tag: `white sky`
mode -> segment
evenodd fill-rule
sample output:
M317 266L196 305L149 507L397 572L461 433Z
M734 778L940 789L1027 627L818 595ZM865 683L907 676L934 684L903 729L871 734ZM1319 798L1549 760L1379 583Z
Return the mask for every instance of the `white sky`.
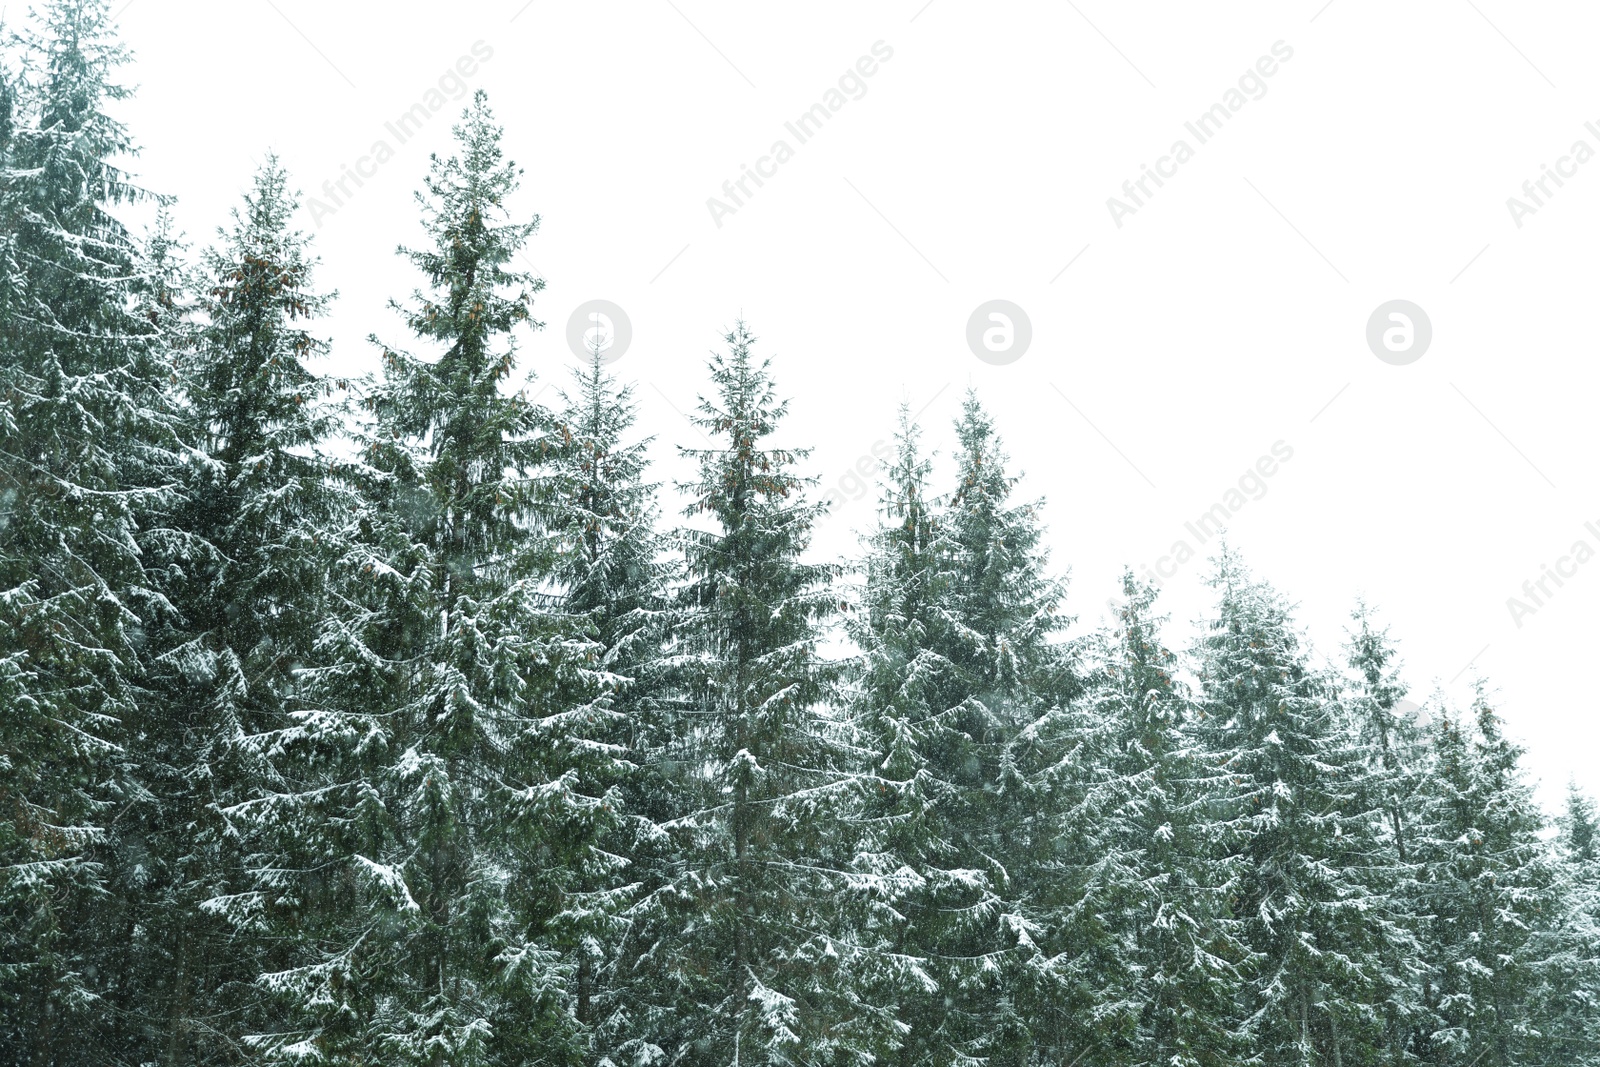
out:
M1582 166L1517 228L1505 201L1583 140L1599 151L1598 72L1589 54L1600 13L1576 2L1523 7L1500 0L1248 2L1228 5L984 4L955 0L760 5L694 0L313 3L308 0L132 0L120 15L141 91L124 113L145 150L138 167L149 187L178 196L177 217L193 241L207 241L271 146L309 195L357 161L480 40L494 52L466 84L487 89L526 177L520 208L545 220L528 256L549 283L523 361L546 381L565 382L567 317L584 300L607 299L628 310L635 336L615 370L635 380L665 478L682 472L670 446L699 440L685 421L720 333L743 312L793 400L789 442L814 445L813 472L849 494L851 468L891 433L897 403L923 408L928 442L949 453L948 427L969 384L995 413L1028 493L1046 497L1055 560L1072 571L1073 611L1097 622L1123 564L1151 565L1278 440L1294 454L1232 520L1231 535L1255 567L1296 602L1319 650L1335 653L1354 597L1364 593L1399 635L1415 700L1440 684L1464 702L1474 661L1496 686L1548 803L1571 775L1600 793L1592 673L1600 559L1584 565L1517 627L1506 602L1581 539L1600 550L1600 495L1594 488L1593 230L1600 217L1600 160ZM417 283L393 246L419 237L411 196L462 103L454 100L315 229L324 283L342 293L330 325L341 370L375 369L367 333L407 340L383 305ZM1380 363L1364 341L1369 314L1397 297L1418 303L1433 321L1432 347L1409 367ZM969 314L996 297L1021 305L1033 323L1032 347L1010 366L980 363L964 341ZM893 54L805 145L785 130L881 40ZM1294 52L1207 144L1185 130L1281 40ZM1182 137L1195 154L1118 229L1105 202ZM719 229L705 203L781 138L795 153ZM1166 584L1173 643L1186 646L1207 595L1196 560ZM819 534L819 552L842 555L872 516L870 492L838 509Z

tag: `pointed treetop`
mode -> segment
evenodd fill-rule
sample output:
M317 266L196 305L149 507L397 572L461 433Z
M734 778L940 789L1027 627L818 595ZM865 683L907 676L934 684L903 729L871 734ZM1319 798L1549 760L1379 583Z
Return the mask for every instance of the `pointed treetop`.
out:
M446 158L432 154L430 172L416 195L433 247L418 250L400 249L426 276L436 295L415 294L416 307L404 310L412 329L422 336L452 342L452 352L475 362L486 357L490 336L507 335L519 324L543 328L530 314L534 297L546 284L536 274L507 268L541 224L537 213L524 221L513 221L507 204L520 185L522 169L502 156L503 128L496 123L484 90L478 90L453 131L458 151ZM497 362L499 380L509 376L515 361L508 355Z
M1562 844L1573 861L1585 864L1591 863L1600 857L1600 821L1597 817L1595 803L1578 785L1575 778L1568 783L1563 814L1558 820Z

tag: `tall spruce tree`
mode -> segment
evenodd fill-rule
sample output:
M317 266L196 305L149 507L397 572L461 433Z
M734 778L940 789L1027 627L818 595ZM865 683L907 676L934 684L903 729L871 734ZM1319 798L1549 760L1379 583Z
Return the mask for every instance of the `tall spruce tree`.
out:
M127 56L113 34L106 0L52 0L39 11L38 26L13 41L24 57L24 77L7 80L0 136L0 265L0 609L0 797L0 1046L13 1061L40 1065L89 1062L117 1043L130 1021L114 969L126 932L106 884L139 869L138 849L107 830L137 793L122 752L134 716L148 619L161 605L140 558L152 535L145 518L159 510L177 475L177 437L166 388L170 375L159 327L134 311L148 278L148 262L113 209L143 195L119 165L133 151L128 133L108 110L128 93L116 79Z
M949 727L933 755L943 776L957 788L948 817L961 868L984 872L993 891L986 928L945 949L952 956L981 963L979 974L952 993L977 1053L1004 1064L1024 1064L1059 1037L1048 1022L1036 1026L1030 1016L1060 999L1056 954L1041 944L1034 902L1049 886L1056 828L1043 813L1039 774L1061 758L1050 723L1079 689L1070 649L1055 640L1070 620L1061 612L1065 584L1048 573L1038 501L1015 502L1016 482L992 419L970 391L956 425L956 482L942 516L948 531L949 626L944 631L942 653L956 669L956 682L943 698Z
M1534 1013L1542 1038L1538 1043L1544 1061L1587 1067L1600 1063L1600 957L1600 823L1594 802L1574 782L1569 784L1562 813L1556 820L1559 833L1554 842L1556 913L1542 924L1539 945L1534 954L1541 964L1541 984Z
M591 1062L649 1062L655 1049L649 964L633 957L642 932L649 929L648 901L672 879L673 844L660 824L671 817L673 765L669 758L673 703L663 652L672 617L669 585L675 573L657 525L656 484L647 481L649 439L628 439L637 416L632 388L608 373L597 350L587 365L574 370L576 386L557 415L554 445L543 475L540 515L554 542L553 579L567 614L582 622L594 644L595 672L588 690L571 694L572 703L591 708L596 724L590 733L605 758L594 779L615 790L622 807L600 844L614 865L595 864L582 886L590 906L569 909L562 943L575 959L574 1014L588 1030Z
M686 700L674 755L687 767L680 777L680 809L669 824L680 844L675 882L656 896L655 911L670 919L640 951L663 972L657 1041L671 1060L697 1064L867 1062L889 1009L858 999L855 976L864 952L854 929L842 923L852 836L846 824L855 793L846 725L824 707L833 689L835 668L820 655L821 623L837 609L830 566L804 561L813 526L823 506L805 500L807 481L792 469L808 453L769 444L788 406L777 399L768 363L751 355L755 339L741 321L725 337L729 350L709 361L714 395L702 398L695 422L715 443L685 452L699 465L698 478L682 487L689 497L687 514L704 522L686 533L687 578L673 658Z
M1526 1062L1539 1046L1533 1012L1537 991L1547 978L1540 931L1558 916L1555 875L1546 843L1540 837L1546 823L1519 768L1521 749L1509 740L1481 681L1466 721L1442 714L1429 728L1435 757L1428 783L1428 811L1419 848L1429 919L1421 935L1429 968L1424 980L1424 1001L1435 1019L1422 1051L1431 1062L1445 1064L1475 1059L1490 1067Z
M1060 829L1054 892L1041 892L1058 959L1053 975L1065 995L1058 1023L1069 1056L1081 1056L1084 1064L1215 1065L1235 1062L1242 1048L1229 1026L1240 983L1240 948L1227 936L1216 891L1223 877L1206 847L1207 795L1197 787L1203 773L1189 742L1194 700L1178 675L1178 658L1161 643L1155 590L1124 572L1120 608L1109 629L1094 636L1081 712L1071 717L1067 756L1049 769L1044 795Z
M1344 648L1350 673L1344 701L1360 748L1367 791L1359 803L1381 812L1378 836L1383 848L1383 863L1372 871L1368 879L1389 901L1394 915L1414 936L1429 908L1419 880L1418 841L1425 803L1422 794L1431 756L1421 728L1418 706L1401 703L1406 691L1400 679L1398 654L1386 628L1377 627L1373 610L1361 602L1352 614L1354 624ZM1397 980L1392 996L1383 1004L1386 1055L1391 1062L1401 1062L1416 1049L1428 1025L1420 987L1425 965L1412 942L1393 942L1388 970Z
M430 245L407 253L429 285L401 309L414 333L434 349L425 358L384 346L384 377L371 396L376 425L368 449L373 499L360 518L362 541L341 564L345 607L319 637L320 662L307 671L307 705L279 746L303 752L304 787L271 803L294 860L279 896L308 943L304 958L264 979L290 1010L288 1023L259 1042L281 1059L463 1065L570 1062L579 1051L570 1002L570 968L552 933L573 901L608 805L582 774L597 747L585 736L585 711L562 703L568 693L585 688L592 648L550 596L551 542L536 521L537 471L550 449L548 415L504 386L516 368L514 331L534 324L529 305L543 282L508 266L538 225L507 217L520 172L502 157L501 134L480 91L455 130L457 154L435 160L420 201Z
M957 624L951 605L951 546L945 524L930 491L931 462L920 452L920 431L902 406L893 462L885 474L880 504L881 524L866 540L857 602L845 620L847 633L858 650L851 677L850 703L868 758L863 838L855 865L871 892L871 926L890 948L877 974L879 994L894 1004L901 1036L891 1058L902 1064L964 1064L981 1055L986 1035L970 1005L975 987L981 987L985 960L968 956L966 947L992 933L1000 907L987 862L976 865L957 839L964 804L951 755L965 751L967 738L958 732L962 673L947 656Z
M140 842L142 877L121 892L134 931L121 972L130 986L142 1029L129 1035L143 1060L185 1064L237 1062L240 1051L233 1035L263 1025L254 980L272 961L262 933L264 897L249 875L259 840L233 810L281 789L262 743L286 726L295 695L295 671L311 659L315 629L307 624L327 611L328 547L356 500L327 448L342 426L336 384L308 367L328 349L310 330L330 299L315 289L306 237L292 227L297 201L277 160L269 158L217 246L207 252L199 288L200 325L184 323L182 281L169 278L149 303L184 347L179 351L184 420L195 458L169 519L175 538L160 559L160 586L172 607L152 628L147 689L130 749L140 793L118 822L122 839ZM156 263L169 264L171 237L157 233Z
M1335 681L1309 664L1287 608L1273 589L1251 577L1231 551L1223 552L1212 580L1220 602L1196 651L1201 681L1198 736L1209 784L1212 835L1228 876L1223 888L1230 910L1226 927L1250 955L1238 1026L1256 1061L1266 1065L1341 1063L1382 1045L1388 1004L1403 992L1406 976L1393 973L1391 948L1412 940L1384 889L1391 880L1366 770Z

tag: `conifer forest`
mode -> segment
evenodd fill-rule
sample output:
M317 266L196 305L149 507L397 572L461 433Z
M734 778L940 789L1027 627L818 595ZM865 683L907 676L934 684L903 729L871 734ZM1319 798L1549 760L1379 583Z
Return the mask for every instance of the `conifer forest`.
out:
M518 357L545 282L522 267L539 222L506 207L521 173L484 91L456 106L450 148L415 164L421 239L403 251L416 291L395 296L408 331L372 339L365 378L325 373L327 304L296 178L270 155L213 239L193 248L163 224L137 233L122 207L161 198L122 169L137 137L112 116L134 77L105 0L45 0L7 19L0 71L0 1062L25 1067L543 1067L1164 1067L1600 1065L1600 812L1576 786L1558 813L1540 806L1488 682L1468 706L1402 701L1397 645L1375 609L1354 605L1342 647L1314 654L1286 598L1228 548L1210 560L1211 607L1193 644L1172 649L1157 590L1129 570L1113 625L1083 624L994 418L970 391L953 427L900 418L876 490L879 507L853 559L819 559L811 535L825 509L804 449L781 447L788 393L753 324L733 319L699 386L698 434L675 443L695 472L669 507L635 424L635 386L603 360L537 368Z

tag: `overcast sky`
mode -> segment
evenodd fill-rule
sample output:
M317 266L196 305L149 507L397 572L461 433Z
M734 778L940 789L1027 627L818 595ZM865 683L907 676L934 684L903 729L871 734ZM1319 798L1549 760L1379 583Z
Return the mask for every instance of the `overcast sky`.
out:
M192 241L207 241L271 148L319 205L304 217L339 299L329 324L341 370L376 369L366 334L406 342L384 303L417 283L393 247L419 238L412 194L471 89L485 88L527 177L517 210L544 218L528 260L548 281L523 358L542 383L566 381L568 318L588 300L609 300L628 314L633 339L613 368L634 381L665 478L683 473L672 446L700 443L686 419L719 336L742 313L794 402L786 440L814 446L811 468L843 503L818 534L819 553L843 555L873 510L853 471L891 436L896 405L908 401L948 460L950 423L969 385L995 413L1028 495L1044 496L1055 564L1070 569L1078 632L1101 619L1121 567L1163 567L1172 643L1186 646L1209 593L1200 583L1217 540L1192 522L1219 503L1229 514L1230 539L1294 602L1319 651L1335 654L1355 598L1365 595L1400 638L1413 700L1440 687L1463 703L1478 670L1494 685L1549 803L1572 774L1597 793L1594 638L1600 587L1600 528L1596 459L1593 237L1600 211L1600 74L1589 55L1600 15L1586 5L1352 0L1230 4L990 3L950 0L762 5L692 0L315 3L310 0L131 0L120 13L140 90L124 112L144 151L137 168L150 188L177 196L176 216ZM994 299L1021 309L1028 323L978 318L1002 352L973 352L968 320Z

